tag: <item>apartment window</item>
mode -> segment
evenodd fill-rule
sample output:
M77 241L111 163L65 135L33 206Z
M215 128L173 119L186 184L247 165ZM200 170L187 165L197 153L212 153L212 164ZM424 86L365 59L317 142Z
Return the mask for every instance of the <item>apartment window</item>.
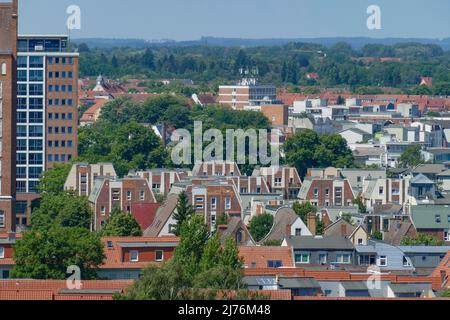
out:
M310 255L308 254L296 254L295 257L295 262L301 264L309 264L310 262Z
M16 170L16 178L21 179L25 179L26 177L26 168L24 167L17 167Z
M297 228L296 230L295 228L295 235L297 236L301 236L302 234L302 229L301 228Z
M131 201L130 200L132 199L132 195L131 191L127 191L127 200Z
M73 131L72 127L67 127L67 132L68 134L72 134L73 132Z
M48 163L49 162L52 162L53 160L53 155L51 154L49 154L47 158Z
M16 150L19 151L26 151L27 149L27 141L23 139L18 139L16 145Z
M25 112L17 112L17 123L26 123L27 121L27 113Z
M26 188L26 182L24 181L16 181L16 191L20 193L23 193L27 191ZM0 227L2 227L1 222L1 216L0 219Z
M27 95L27 85L25 84L18 84L17 93L19 95Z
M120 199L120 191L116 190L114 190L113 193L113 200L115 201L119 201Z
M230 210L231 208L231 199L230 197L226 197L225 200L225 210Z
M145 200L145 192L144 191L140 191L140 199L141 201Z
M319 254L319 263L320 265L324 265L327 264L327 254L323 253L325 254Z
M43 93L43 85L39 84L30 84L29 87L29 95L42 95Z
M32 123L42 123L43 121L43 113L41 112L30 112L29 115L29 122Z
M281 260L269 260L267 263L268 268L279 268L283 267L283 264Z
M281 187L282 185L282 178L275 178L275 184L274 182L275 187Z
M409 260L404 256L403 259L403 266L406 267L411 267L411 264Z
M241 193L242 194L246 194L247 192L247 188L241 188L240 194Z
M70 71L68 73L68 78L71 79L73 78L73 73L74 72Z
M106 214L106 207L105 206L101 206L101 207L100 211L102 216L105 216Z
M16 156L16 160L17 164L21 165L22 164L24 165L28 163L26 162L27 158L27 154L23 153L17 153Z
M43 164L43 160L42 155L41 153L30 153L29 156L29 164L34 165L39 165ZM57 162L56 158L55 156L55 159Z
M328 197L330 196L330 190L329 189L325 189L325 196Z
M29 109L43 109L43 99L41 98L30 98L29 101Z
M18 98L17 101L17 109L27 109L27 99L25 98Z
M157 250L155 253L155 261L160 262L164 260L164 251L160 250Z
M42 168L40 167L30 167L29 170L29 178L32 179L39 179L41 176L42 172Z
M435 222L437 223L441 223L441 216L439 215L435 215Z
M387 266L387 256L381 256L379 257L378 266L382 266L383 267Z
M362 182L362 177L360 176L357 177L357 182L360 183Z
M32 137L43 137L43 127L41 126L29 126L29 136Z
M450 230L448 230L444 232L444 241L449 242L450 242Z
M68 92L73 92L73 86L72 85L68 85Z
M211 208L212 210L216 210L217 208L217 198L213 197L215 198L211 198Z
M450 223L450 215L448 215L447 218L448 219L448 223Z
M21 56L17 58L17 66L20 68L26 68L27 66L27 57L25 56Z
M30 56L29 60L29 64L30 68L42 68L43 66L43 57L37 56Z
M314 188L313 191L313 195L316 199L318 196L319 192L318 188Z
M130 251L130 261L133 262L138 262L139 260L139 252L137 250L134 250Z
M384 192L384 188L383 187L379 187L379 193L381 196Z
M32 81L43 81L43 71L41 70L30 70L29 76L29 80Z
M5 252L4 247L0 247L0 259L3 259L5 256Z
M337 263L346 264L350 264L351 260L351 255L349 254L338 254L336 257L336 261Z
M26 82L27 80L27 71L25 70L19 70L17 76L17 80L21 82L21 81Z
M113 242L109 240L107 242L107 248L111 249L112 247L113 249Z

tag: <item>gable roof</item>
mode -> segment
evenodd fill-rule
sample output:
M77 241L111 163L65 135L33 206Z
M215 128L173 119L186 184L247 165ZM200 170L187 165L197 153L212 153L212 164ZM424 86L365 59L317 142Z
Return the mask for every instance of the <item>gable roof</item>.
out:
M425 176L425 175L421 173L411 179L410 182L412 184L434 184L434 182Z
M288 207L283 207L278 209L275 215L274 222L271 230L267 236L261 241L263 243L267 241L276 240L283 240L291 235L287 232L287 228L293 225L300 217L296 214L294 210Z
M324 236L327 237L333 236L338 237L342 237L349 238L357 228L357 227L353 225L341 218L324 229Z
M240 228L244 231L249 239L249 241L247 241L247 245L251 246L256 244L247 227L243 221L240 217L231 217L228 222L227 227L227 228L222 231L221 236L221 242L224 243L228 237L229 237L235 234L238 230Z
M155 218L157 210L159 209L160 205L161 204L155 203L133 203L131 209L132 215L133 215L137 222L140 226L142 231L145 231L153 222Z
M156 211L156 216L153 222L144 232L144 236L151 236L155 237L159 235L161 231L169 219L172 215L178 203L178 194L169 194L166 200L162 206L158 208L157 213Z

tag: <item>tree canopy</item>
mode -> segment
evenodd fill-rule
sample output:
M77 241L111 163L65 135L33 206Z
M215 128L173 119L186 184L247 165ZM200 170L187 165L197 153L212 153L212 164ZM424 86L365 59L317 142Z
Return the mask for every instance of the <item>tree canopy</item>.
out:
M82 279L92 279L96 278L96 270L102 263L105 258L103 251L103 245L99 237L95 233L91 233L88 229L75 227L67 228L57 226L47 230L34 230L24 233L23 237L14 244L14 258L16 263L11 272L11 278L17 278L44 279L62 280L67 278L66 270L70 266L79 266Z
M401 245L408 246L441 246L445 245L445 242L432 235L425 234L421 233L418 234L418 235L414 237L410 237L408 236L403 238L401 242Z
M425 163L421 154L421 146L419 145L410 145L401 156L399 162L399 166L405 168L413 168L420 164Z
M287 163L296 167L302 177L306 175L308 168L321 167L327 167L332 166L340 168L354 166L354 159L351 150L348 148L346 140L339 135L334 134L330 135L324 135L320 136L314 131L309 129L301 131L285 142L284 147Z
M111 212L110 216L104 227L100 231L100 236L119 237L137 237L142 236L142 231L139 224L135 219L133 215L124 213L119 209L116 206Z
M250 232L254 240L258 242L264 239L268 234L272 228L273 227L274 219L273 215L269 214L266 214L268 213L253 217L250 222Z
M243 266L236 244L232 238L228 238L222 247L218 235L210 235L202 217L193 215L189 220L184 221L181 228L180 243L175 250L172 260L160 267L153 266L146 268L141 276L128 291L125 295L115 297L119 299L142 300L181 300L204 299L218 299L218 293L225 294L231 290L241 292L243 287L241 270Z

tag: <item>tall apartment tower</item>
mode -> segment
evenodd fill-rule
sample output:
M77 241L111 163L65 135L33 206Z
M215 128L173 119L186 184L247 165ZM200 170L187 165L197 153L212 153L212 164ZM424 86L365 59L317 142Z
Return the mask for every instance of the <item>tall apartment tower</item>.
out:
M0 232L8 232L15 231L15 175L16 171L15 162L15 150L16 120L15 116L16 104L16 73L18 18L18 5L17 0L10 1L0 0Z
M66 163L77 157L77 129L78 117L77 113L78 99L78 53L68 51L68 36L26 35L18 36L17 81L17 168L16 190L17 194L16 213L16 222L19 227L31 225L31 202L38 198L37 188L41 174L58 163Z

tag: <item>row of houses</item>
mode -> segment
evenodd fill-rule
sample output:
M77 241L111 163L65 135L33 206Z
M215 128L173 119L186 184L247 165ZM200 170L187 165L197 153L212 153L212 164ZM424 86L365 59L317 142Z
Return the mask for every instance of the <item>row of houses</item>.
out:
M287 299L323 297L334 298L356 297L389 298L433 298L439 296L440 292L448 287L450 271L450 247L433 247L389 246L379 242L370 242L365 245L353 245L348 238L332 236L328 237L295 236L286 238L282 246L278 247L252 246L239 246L239 253L244 262L244 282L249 290L268 293L276 299L283 293L287 295ZM34 283L36 292L32 295L29 291L29 299L39 299L44 298L43 291L47 294L46 299L111 299L114 293L123 293L141 273L144 268L150 265L157 266L166 261L170 260L179 241L177 237L136 237L118 238L110 237L102 238L106 259L98 271L98 276L107 280L95 282L83 280L81 286L74 289L68 288L66 282L21 280L7 280L9 271L15 265L12 256L12 245L19 237L0 235L0 246L4 251L4 258L0 258L0 266L2 278L0 282L0 295L1 299L24 298L20 290ZM57 288L49 288L57 283ZM39 295L38 288L42 291Z

